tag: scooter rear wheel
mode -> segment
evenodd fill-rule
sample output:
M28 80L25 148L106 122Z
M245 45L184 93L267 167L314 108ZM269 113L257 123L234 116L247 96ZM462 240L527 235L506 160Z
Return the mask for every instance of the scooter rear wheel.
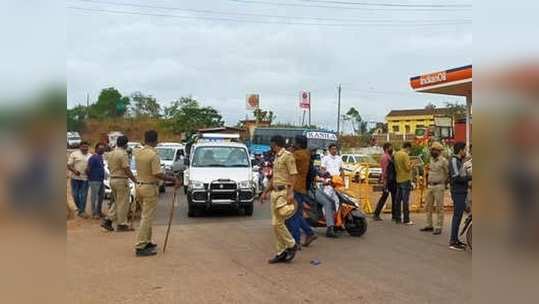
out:
M351 235L349 236L358 237L359 237L363 235L367 230L367 222L366 218L362 217L357 217L350 214L347 218L345 223L345 227L346 231Z

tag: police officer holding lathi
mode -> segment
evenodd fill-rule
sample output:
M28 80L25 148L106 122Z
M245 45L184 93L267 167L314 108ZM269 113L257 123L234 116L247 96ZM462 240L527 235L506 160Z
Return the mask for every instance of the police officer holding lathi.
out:
M294 192L293 188L296 182L297 169L294 156L289 152L285 150L285 141L282 136L276 135L271 138L271 143L272 149L275 154L275 159L273 163L273 176L266 191L262 195L262 203L268 198L268 194L271 193L271 203L272 223L275 240L276 251L276 255L267 262L271 264L291 261L295 256L297 248L295 241L290 232L287 228L285 222L288 219L295 213L296 209L294 198Z
M159 180L169 181L175 183L175 190L181 186L179 178L167 175L161 172L160 159L159 155L155 148L158 142L158 133L154 130L149 130L145 132L145 144L143 148L139 149L134 152L134 157L137 170L137 177L138 181L136 187L136 192L137 198L142 204L142 212L140 224L138 230L135 250L136 256L151 256L156 254L157 245L151 242L152 232L152 224L154 215L159 199L159 193L158 184Z

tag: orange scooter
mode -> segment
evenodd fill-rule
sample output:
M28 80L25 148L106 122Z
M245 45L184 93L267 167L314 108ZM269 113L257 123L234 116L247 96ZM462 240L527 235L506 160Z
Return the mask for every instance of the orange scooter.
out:
M334 214L335 222L335 228L339 231L347 231L351 237L361 237L367 230L367 220L365 215L361 210L359 203L354 199L340 191L343 185L341 177L332 178L332 186L334 187L338 201L337 207ZM309 224L314 227L327 227L323 208L324 204L334 204L334 200L330 196L323 192L321 188L309 191L304 204L304 217Z

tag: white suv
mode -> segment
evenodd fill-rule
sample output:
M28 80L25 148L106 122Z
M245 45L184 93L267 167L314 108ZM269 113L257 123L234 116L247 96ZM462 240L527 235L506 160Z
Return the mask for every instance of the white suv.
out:
M209 209L213 206L229 206L242 211L248 216L252 215L258 180L258 174L253 169L247 148L244 144L229 142L209 142L192 145L190 156L185 162L188 167L184 171L184 184L186 188L188 205L188 216L192 217L202 209Z

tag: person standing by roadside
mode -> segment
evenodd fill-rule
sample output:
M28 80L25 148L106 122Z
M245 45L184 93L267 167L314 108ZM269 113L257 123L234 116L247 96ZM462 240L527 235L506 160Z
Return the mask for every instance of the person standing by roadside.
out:
M117 223L116 231L121 232L130 231L127 219L129 208L129 200L130 196L129 179L136 183L137 181L130 168L129 164L129 160L127 152L127 144L128 140L127 136L121 135L117 140L115 149L110 154L108 158L108 164L110 172L110 185L112 194L112 198L114 201L109 211L108 217L102 222L102 227L109 231L113 231L113 223Z
M303 246L308 247L317 237L314 233L310 225L308 224L303 215L303 206L306 199L307 191L307 177L310 168L311 152L307 148L307 138L302 135L295 136L295 145L292 153L295 159L298 173L294 187L294 198L297 204L297 211L287 222L287 226L299 247L301 243L301 230L305 235L305 239Z
M104 183L105 173L103 156L105 148L103 143L98 143L95 147L95 153L89 158L88 163L88 180L90 191L90 199L91 203L92 215L94 219L98 219L102 217L102 205L104 197L104 189L105 191Z
M426 206L427 225L419 231L428 232L432 231L434 235L439 235L442 231L444 216L444 196L445 188L448 176L448 161L442 156L443 146L437 142L431 144L431 157L429 165L429 170L427 180L427 188L425 196ZM437 218L436 225L433 225L433 209L436 209Z
M451 235L449 245L450 249L461 251L466 249L466 245L458 239L459 229L463 214L466 207L466 198L468 194L468 184L471 180L471 176L468 175L463 165L466 155L466 144L462 142L456 142L453 148L454 153L449 164L450 188L452 200L454 205L451 229Z
M380 161L380 166L382 171L381 178L380 178L383 185L383 192L378 202L373 216L373 220L377 221L381 221L382 219L380 215L386 203L389 194L391 194L391 203L392 219L396 221L397 217L395 214L396 208L395 204L396 202L397 185L396 182L396 175L395 168L392 157L393 153L393 148L391 143L385 143L383 146L384 153Z
M154 130L149 130L145 132L145 144L143 148L134 151L134 155L137 171L136 193L137 197L142 204L142 210L141 219L136 238L135 252L136 256L151 256L156 254L157 245L151 242L152 234L152 225L155 212L159 199L158 181L162 180L175 183L175 192L181 185L181 181L176 177L163 174L161 170L159 153L155 149L158 143L158 133Z
M271 138L271 143L272 149L275 154L275 159L273 163L273 175L268 187L263 193L261 199L261 204L266 200L271 192L271 203L272 223L275 239L276 255L267 262L271 264L291 261L295 256L297 248L297 244L287 228L285 222L288 219L293 215L296 210L294 202L294 192L293 188L296 183L296 179L298 173L295 160L292 154L285 150L285 141L282 136L276 135Z
M404 142L401 149L394 154L394 161L396 173L397 189L397 196L395 208L395 223L403 223L409 225L413 225L413 221L410 221L409 212L409 198L411 190L411 170L412 168L409 156L412 146L410 142ZM400 213L402 208L402 214Z
M82 140L79 146L79 150L72 152L69 157L67 164L67 168L71 173L71 189L73 198L78 210L77 211L78 217L85 218L89 217L85 213L88 189L88 183L87 168L90 155L88 142Z

